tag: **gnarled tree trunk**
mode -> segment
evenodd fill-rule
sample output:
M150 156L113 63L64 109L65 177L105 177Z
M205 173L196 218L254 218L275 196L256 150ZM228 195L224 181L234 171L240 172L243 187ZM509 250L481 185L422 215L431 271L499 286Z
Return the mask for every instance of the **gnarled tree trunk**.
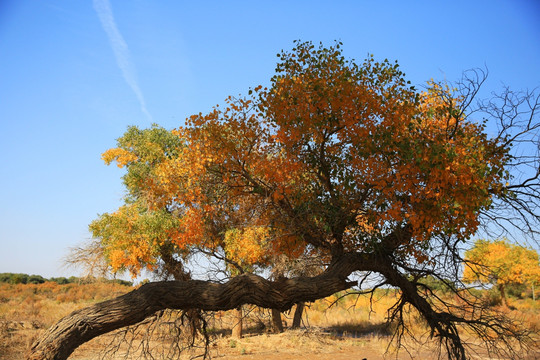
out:
M350 288L358 283L349 281L346 278L354 271L368 271L377 272L385 277L385 283L399 288L402 294L391 315L394 320L403 321L398 317L406 303L414 306L427 322L434 336L440 337L441 346L445 347L450 358L463 360L467 358L464 346L459 335L458 325L466 325L480 335L493 331L506 339L526 339L524 335L512 327L501 324L497 318L490 317L470 318L433 307L424 294L418 291L419 284L402 273L394 266L391 255L380 252L376 254L346 253L334 260L322 274L312 277L300 277L291 279L281 278L275 281L270 281L253 274L245 274L238 276L223 284L196 280L148 283L138 289L119 297L76 311L62 319L42 334L31 347L26 359L37 360L57 360L66 359L80 345L98 336L126 326L137 324L158 311L166 309L198 309L209 311L229 310L237 308L244 304L250 304L269 309L287 310L297 303L317 300Z
M269 281L259 276L251 274L244 274L236 277L224 284L198 280L157 282L145 284L138 289L119 297L74 312L59 321L38 338L29 351L26 359L39 360L66 359L78 346L98 336L120 328L138 323L158 311L165 309L198 309L210 311L229 310L237 308L243 304L251 304L270 309L274 308L284 311L291 308L294 304L303 301L312 301L349 288L357 283L348 281L346 277L359 268L376 266L376 262L360 258L357 254L351 254L336 261L322 274L313 278L302 277L291 279L282 278L276 281Z

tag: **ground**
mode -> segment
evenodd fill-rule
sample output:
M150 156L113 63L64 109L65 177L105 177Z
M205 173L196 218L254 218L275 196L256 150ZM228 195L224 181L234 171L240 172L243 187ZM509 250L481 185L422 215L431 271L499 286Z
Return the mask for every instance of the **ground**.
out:
M280 334L266 334L250 336L240 339L233 339L226 337L218 340L211 346L210 359L229 360L235 359L248 360L283 360L306 359L321 360L326 359L339 360L352 359L383 360L436 359L438 355L433 342L428 342L423 345L408 343L406 349L402 347L397 354L392 347L388 347L390 337L368 335L357 338L332 336L316 329L291 331ZM100 358L90 354L91 350L86 345L71 358L75 360L87 360ZM489 356L485 351L480 350L477 354L472 354L470 360L493 360L502 358ZM540 359L540 349L528 353L523 359L528 360ZM181 359L192 359L201 352L184 353ZM123 358L123 354L119 353L117 359Z

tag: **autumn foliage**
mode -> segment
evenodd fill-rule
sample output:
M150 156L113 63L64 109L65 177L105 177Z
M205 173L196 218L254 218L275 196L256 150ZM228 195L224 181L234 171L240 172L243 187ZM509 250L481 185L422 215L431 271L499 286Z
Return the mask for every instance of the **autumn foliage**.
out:
M118 147L103 153L103 160L128 169L124 180L129 192L126 204L115 213L103 215L90 225L94 235L101 240L113 269L129 269L135 276L144 266L155 267L162 245L171 243L178 252L189 252L189 248L222 249L235 261L248 264L265 263L270 255L284 254L294 257L314 248L330 255L351 251L373 251L385 236L397 228L408 228L413 235L399 246L399 257L418 263L429 261L430 239L445 234L465 240L478 230L480 210L489 208L492 197L503 193L508 174L503 171L509 152L500 139L489 139L484 130L484 125L468 121L460 109L462 98L446 85L431 81L423 92L410 86L397 64L368 58L361 66L343 57L339 43L329 48L315 48L311 43L298 43L291 53L283 52L269 86L252 88L246 98L228 98L224 106L216 106L210 113L190 116L185 125L170 132L156 126L143 131L133 127L118 141Z

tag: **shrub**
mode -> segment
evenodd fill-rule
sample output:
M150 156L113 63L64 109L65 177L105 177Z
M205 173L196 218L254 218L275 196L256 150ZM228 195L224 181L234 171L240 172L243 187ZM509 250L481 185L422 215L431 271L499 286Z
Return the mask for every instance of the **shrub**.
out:
M502 301L501 294L494 288L492 288L484 292L484 299L487 306L496 306L501 305Z

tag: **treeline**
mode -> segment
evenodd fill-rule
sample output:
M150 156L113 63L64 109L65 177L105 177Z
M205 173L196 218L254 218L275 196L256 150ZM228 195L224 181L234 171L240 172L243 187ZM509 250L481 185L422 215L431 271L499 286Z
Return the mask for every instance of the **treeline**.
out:
M41 284L47 282L54 282L58 284L83 283L93 283L97 282L112 283L116 283L122 285L129 286L133 286L133 283L129 281L118 279L112 279L89 277L78 277L72 276L68 278L64 277L52 277L48 279L43 277L40 275L31 275L20 273L0 273L0 283L21 284Z

